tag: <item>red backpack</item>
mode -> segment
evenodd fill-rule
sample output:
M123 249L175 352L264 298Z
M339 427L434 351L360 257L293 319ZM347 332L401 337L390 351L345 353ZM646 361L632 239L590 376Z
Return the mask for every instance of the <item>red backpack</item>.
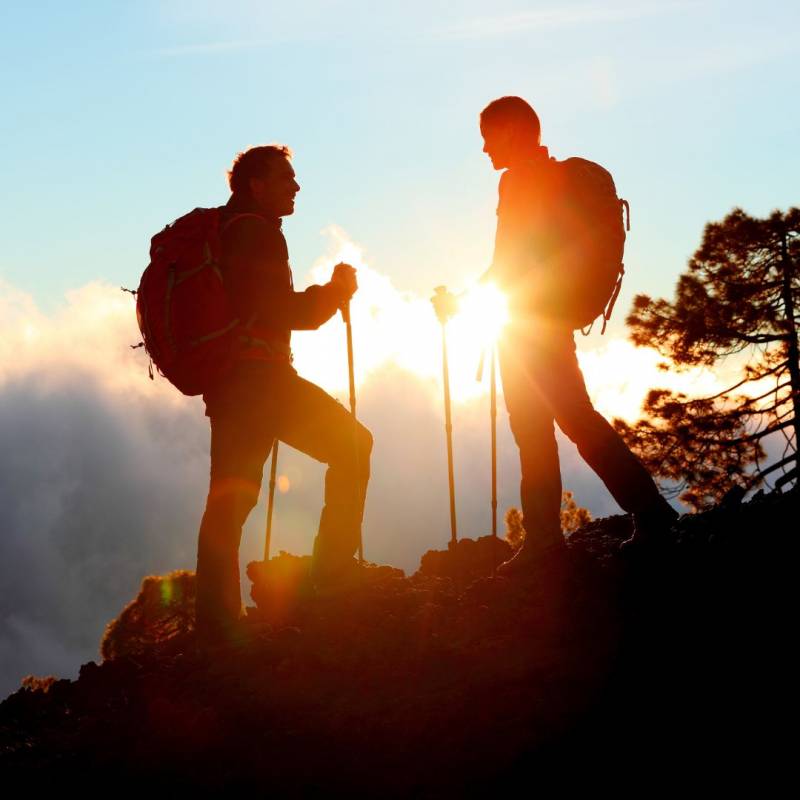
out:
M183 393L190 396L201 394L222 376L230 364L240 322L232 313L224 287L220 265L220 208L196 208L166 227L152 238L149 263L142 276L136 295L136 314L145 349L158 370Z
M558 224L561 243L560 264L560 286L557 302L559 315L577 329L589 328L597 317L603 316L603 334L620 291L624 270L623 258L626 230L630 230L630 211L628 201L618 198L612 175L601 166L585 159L574 157L554 164ZM624 211L627 215L626 225L623 221Z

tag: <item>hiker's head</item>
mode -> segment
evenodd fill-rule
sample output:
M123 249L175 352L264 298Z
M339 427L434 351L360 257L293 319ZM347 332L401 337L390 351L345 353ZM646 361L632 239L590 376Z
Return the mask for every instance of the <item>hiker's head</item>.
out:
M244 195L252 198L263 212L271 216L284 216L294 213L294 199L300 187L295 178L295 173L291 163L292 154L290 149L283 145L266 145L251 148L238 154L228 172L229 185L234 194Z
M520 158L529 158L541 145L541 131L539 118L533 108L522 98L514 96L505 96L493 101L483 109L480 115L480 130L484 140L483 150L490 158L495 169L504 169Z

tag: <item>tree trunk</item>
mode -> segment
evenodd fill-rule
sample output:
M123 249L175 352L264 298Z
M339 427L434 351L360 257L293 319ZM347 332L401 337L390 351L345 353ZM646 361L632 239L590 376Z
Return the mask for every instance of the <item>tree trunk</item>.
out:
M800 462L797 457L800 453L800 351L795 315L794 298L792 292L792 281L794 270L788 247L788 234L786 226L782 224L781 229L782 291L782 297L787 323L787 356L792 396L793 420L795 456L795 473ZM795 480L795 490L800 486L800 480Z

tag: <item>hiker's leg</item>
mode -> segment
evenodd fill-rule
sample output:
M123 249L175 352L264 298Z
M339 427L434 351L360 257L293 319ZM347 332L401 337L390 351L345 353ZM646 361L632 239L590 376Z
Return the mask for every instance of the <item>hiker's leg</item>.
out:
M634 513L660 506L664 503L653 480L639 460L630 450L620 436L603 416L595 410L588 395L576 355L574 338L571 332L565 331L552 337L542 365L543 387L557 423L566 436L576 444L580 454L603 481L621 508L627 512Z
M280 440L328 465L325 481L325 498L314 548L315 568L332 569L350 562L358 547L366 493L370 472L370 458L372 447L372 436L364 426L354 421L352 415L342 405L316 385L294 375L285 387L285 399L278 414L276 434Z
M560 511L562 488L558 452L551 411L544 401L538 385L534 357L529 342L516 336L500 344L499 357L504 397L509 416L510 426L519 450L521 474L520 495L524 528L531 541L544 545L561 538Z
M239 548L243 524L257 501L262 477L263 466L274 439L265 424L234 412L211 416L211 463L209 492L199 534L197 568L196 620L199 633L215 633L237 619L241 610L239 563Z

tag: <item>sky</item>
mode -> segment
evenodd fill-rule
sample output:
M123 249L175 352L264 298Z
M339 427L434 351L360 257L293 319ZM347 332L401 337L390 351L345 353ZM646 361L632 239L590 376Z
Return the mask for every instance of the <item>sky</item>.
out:
M430 2L180 2L0 2L0 168L5 187L0 203L0 697L13 690L25 673L74 675L80 662L95 658L103 627L135 593L143 575L193 567L197 531L208 478L208 428L200 400L182 398L163 381L150 383L139 351L131 298L117 287L138 285L152 234L189 209L226 202L225 172L236 152L256 143L290 144L301 189L295 215L284 224L297 286L324 280L343 247L360 268L361 304L354 306L360 416L376 436L373 473L364 526L367 556L414 570L423 551L447 542L448 511L437 331L426 307L433 286L465 289L487 266L492 250L498 177L481 150L477 113L495 96L519 93L539 111L545 144L558 159L578 154L606 165L632 209L624 288L608 333L578 342L587 383L600 411L632 419L657 367L654 355L626 343L623 318L635 293L671 296L676 279L699 242L704 224L739 206L758 216L796 203L800 177L797 55L800 7L790 2ZM477 355L453 343L461 390L455 407L457 495L461 531L472 536L489 532L488 398L472 379ZM323 466L286 449L280 458L287 491L277 499L276 548L308 553L321 502ZM295 337L298 368L346 403L346 365L341 322L333 320L319 332ZM564 482L596 516L620 512L569 443L561 441ZM500 421L500 508L518 504L516 455L503 414ZM263 497L244 530L242 564L257 557L263 544ZM698 373L680 379L705 391L726 376Z

